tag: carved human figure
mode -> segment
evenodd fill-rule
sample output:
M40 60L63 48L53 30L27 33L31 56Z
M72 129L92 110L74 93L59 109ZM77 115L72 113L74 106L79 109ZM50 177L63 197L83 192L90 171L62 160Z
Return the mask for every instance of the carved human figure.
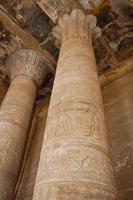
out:
M36 181L33 199L36 200L69 200L97 200L101 200L105 199L112 200L117 200L117 192L114 179L110 148L108 144L108 138L100 87L92 44L92 39L97 38L101 33L100 29L96 26L96 17L92 15L86 15L80 10L76 9L69 15L66 14L59 18L58 25L54 28L53 32L56 37L61 43L61 47L57 69L53 89L48 115L43 143Z
M25 147L26 140L29 126L31 118L33 106L35 101L37 89L45 78L47 73L47 68L45 64L45 59L35 51L27 49L21 49L12 54L9 59L7 66L8 67L8 71L11 75L11 84L7 92L2 104L0 108L0 200L8 200L12 199L14 195L15 185L16 185L21 163Z

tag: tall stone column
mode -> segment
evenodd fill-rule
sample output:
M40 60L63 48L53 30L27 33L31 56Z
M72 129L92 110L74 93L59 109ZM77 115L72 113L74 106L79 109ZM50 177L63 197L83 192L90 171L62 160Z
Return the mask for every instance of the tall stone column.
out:
M13 54L11 56L8 63L9 70L11 74L11 84L6 95L0 108L0 200L9 200L13 198L15 187L17 180L19 172L26 141L28 130L29 125L31 118L32 111L36 96L37 88L41 83L45 77L47 71L44 58L35 51L26 49L22 49L17 51Z
M92 38L99 35L100 32L98 27L96 27L96 18L92 15L85 16L83 12L79 10L73 10L71 15L63 15L59 20L59 25L54 30L54 34L62 42L57 69L46 125L40 160L35 186L34 195L33 199L36 200L97 200L117 200L117 192L114 180L112 162L110 148L108 144L108 137L105 119L97 70L92 44Z
M40 154L41 150L42 142L44 135L45 123L46 121L49 104L50 96L49 98L49 94L46 98L38 102L36 108L35 112L36 120L37 121L36 126L34 129L34 133L33 137L29 151L28 156L26 161L24 170L22 178L16 196L15 200L32 200L33 193L34 189L35 180L37 172L38 164L39 164Z

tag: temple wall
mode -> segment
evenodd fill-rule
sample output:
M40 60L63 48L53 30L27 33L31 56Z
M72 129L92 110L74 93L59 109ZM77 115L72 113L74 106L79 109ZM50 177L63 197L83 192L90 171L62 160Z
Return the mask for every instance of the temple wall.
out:
M106 116L108 126L110 135L110 139L112 148L113 160L115 168L115 175L116 181L120 196L120 200L132 200L133 198L133 70L127 70L133 68L133 59L129 59L122 64L123 65L121 69L125 69L128 73L121 75L123 76L117 76L117 74L112 74L112 76L114 80L113 81L109 81L110 78L107 78L106 84L104 80L104 86L102 89L102 93L103 97ZM123 71L124 73L124 70L120 70ZM115 78L116 75L116 80Z

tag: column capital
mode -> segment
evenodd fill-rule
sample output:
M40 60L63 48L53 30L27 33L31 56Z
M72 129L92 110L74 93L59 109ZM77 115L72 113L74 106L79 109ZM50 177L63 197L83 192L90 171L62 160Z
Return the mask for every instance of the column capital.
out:
M97 20L95 16L91 14L87 15L85 15L83 11L79 9L74 9L71 13L70 15L66 14L65 14L60 17L59 16L58 24L53 29L53 34L56 38L56 39L61 42L76 37L80 37L82 40L83 38L90 39L96 39L101 36L101 30L98 26L97 28Z
M10 56L7 62L7 66L6 64L8 70L8 74L10 75L12 81L16 76L27 76L31 78L37 85L38 86L40 86L45 78L49 69L49 63L47 63L47 62L44 56L43 56L38 52L34 50L30 49L21 49L17 50L13 53Z

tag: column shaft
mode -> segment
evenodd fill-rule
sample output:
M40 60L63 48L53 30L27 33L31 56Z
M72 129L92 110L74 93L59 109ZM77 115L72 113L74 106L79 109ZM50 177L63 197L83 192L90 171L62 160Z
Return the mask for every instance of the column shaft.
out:
M108 142L107 130L105 120L102 100L93 48L90 40L85 37L82 28L83 22L79 15L79 11L74 11L71 15L69 22L70 26L66 23L65 28L61 31L65 31L65 37L70 36L62 42L55 80L50 104L42 149L34 194L34 200L41 200L45 199L50 200L101 200L105 199L112 200L116 199L116 192L112 165L111 154Z
M35 180L37 172L37 170L39 162L41 149L42 145L42 141L44 136L45 122L46 122L47 114L49 103L49 96L42 101L38 103L36 109L35 113L36 119L37 120L36 127L34 130L34 134L33 138L29 152L25 166L24 172L22 177L18 191L16 196L16 200L32 200L33 193L34 189Z
M0 142L0 193L0 199L11 199L16 183L20 167L22 157L26 140L27 132L31 116L36 93L36 86L32 80L26 77L21 76L23 77L17 77L13 80L11 84L4 100L0 108L0 133L1 137Z
M21 49L12 54L9 59L7 65L7 70L11 76L11 84L6 95L0 108L0 200L12 200L14 196L15 187L17 182L23 155L25 148L26 140L28 137L28 129L29 127L37 90L37 86L40 86L43 80L45 79L47 72L44 57L43 59L41 55L34 51L29 49Z

